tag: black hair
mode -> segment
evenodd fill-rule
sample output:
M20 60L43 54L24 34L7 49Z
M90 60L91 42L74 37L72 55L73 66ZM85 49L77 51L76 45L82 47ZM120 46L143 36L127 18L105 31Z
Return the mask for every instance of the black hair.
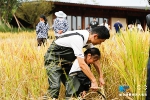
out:
M141 24L140 20L138 19L136 19L136 24Z
M94 28L93 28L91 32L91 34L97 34L99 39L109 39L110 35L109 30L104 26L98 26Z
M41 18L43 18L45 22L44 22L46 26L47 22L47 20L46 16L42 14L40 17Z
M104 27L106 23L106 20L104 20L103 23Z
M88 48L84 53L85 56L89 54L93 55L91 56L98 55L100 59L100 54L101 56L99 49L94 47L92 48Z
M149 29L150 29L150 15L149 13L146 17L146 22Z

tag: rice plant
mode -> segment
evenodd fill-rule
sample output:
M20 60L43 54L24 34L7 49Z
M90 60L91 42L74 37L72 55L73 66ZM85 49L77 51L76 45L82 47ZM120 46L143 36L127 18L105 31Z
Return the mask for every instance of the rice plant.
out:
M27 100L31 99L34 100L39 100L46 93L48 86L47 76L45 71L44 64L44 55L51 42L54 40L50 38L45 48L42 46L39 52L37 48L36 33L34 32L21 32L19 33L0 33L0 86L0 100ZM119 35L111 35L112 37L108 40L101 44L101 46L96 46L100 49L102 56L100 60L102 69L104 74L105 83L104 90L107 100L113 100L111 99L120 100L132 99L135 100L144 100L145 96L119 96L120 93L118 89L119 85L128 85L129 89L125 93L136 93L140 94L145 93L146 71L146 67L148 55L148 49L149 45L148 43L149 37L149 33L145 32L146 33L140 33L136 31L131 32L127 31L128 32L123 32ZM59 99L63 100L65 91L64 86L61 87ZM50 37L54 38L54 35L52 31L49 32ZM94 69L92 70L97 78L98 76Z
M105 74L106 80L106 87L107 86L106 90L108 95L106 96L109 96L109 92L114 88L110 88L110 90L107 90L111 83L113 84L113 83L115 84L111 87L115 87L115 90L113 90L111 94L114 92L115 97L113 96L111 97L115 98L117 97L118 98L125 97L132 100L145 100L145 98L146 92L145 94L146 86L146 69L148 57L149 40L150 36L148 32L143 33L137 32L136 30L131 32L130 31L124 32L123 32L120 34L119 35L117 34L109 40L104 43L100 48L100 49L102 52L103 56L101 60L102 61L103 69L103 70L107 72ZM120 93L118 89L120 85L124 85L129 86L129 89L127 91ZM112 77L114 79L109 79ZM109 83L107 83L107 82L111 82ZM126 94L128 95L123 95Z

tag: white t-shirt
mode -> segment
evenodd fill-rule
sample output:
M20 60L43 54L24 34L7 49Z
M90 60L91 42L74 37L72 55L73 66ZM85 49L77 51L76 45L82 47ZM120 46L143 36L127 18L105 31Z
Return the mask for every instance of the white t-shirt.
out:
M139 31L143 31L143 29L140 23L139 25L138 23L137 27Z
M109 27L107 23L105 23L105 26L103 22L101 25L100 23L100 26L104 26L109 30Z
M78 60L76 59L73 64L69 73L70 75L72 72L81 71L81 69L79 65Z
M84 58L84 54L82 49L86 44L88 40L89 34L90 33L86 30L77 30L73 31L67 31L67 32L62 34L62 35L69 34L77 32L82 35L83 35L84 39L84 41L82 37L78 35L74 35L66 37L60 38L55 41L56 44L62 46L67 47L71 47L73 50L76 57L79 57ZM90 45L92 45L91 43Z

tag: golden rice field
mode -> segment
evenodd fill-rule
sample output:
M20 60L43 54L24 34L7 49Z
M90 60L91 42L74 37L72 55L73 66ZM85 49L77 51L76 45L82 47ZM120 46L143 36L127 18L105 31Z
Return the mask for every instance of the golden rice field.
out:
M20 33L0 33L0 100L41 100L41 98L46 92L48 85L47 77L44 66L44 62L43 57L52 40L50 38L46 46L47 47L42 47L38 51L37 46L36 36L35 32L22 32ZM122 32L122 35L114 35L112 34L110 39L101 44L101 46L97 46L100 50L102 55L100 60L104 75L105 83L104 90L107 100L144 100L145 96L141 94L145 94L146 76L146 66L148 57L149 41L150 36L148 32L143 33L139 33L135 31L131 32ZM120 85L128 85L129 87L124 94L121 94L118 89ZM63 85L60 94L60 100L64 97L64 88ZM51 30L48 35L54 36ZM133 95L133 93L140 94L140 96ZM128 93L132 95L130 95L123 95ZM98 76L95 72L95 76L98 77ZM96 70L92 69L94 72Z

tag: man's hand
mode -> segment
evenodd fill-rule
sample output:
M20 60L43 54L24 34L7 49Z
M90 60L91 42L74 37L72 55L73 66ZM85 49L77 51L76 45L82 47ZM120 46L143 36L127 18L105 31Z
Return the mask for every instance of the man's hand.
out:
M93 91L97 91L98 89L99 88L97 83L96 80L95 81L91 81L91 88Z
M103 86L105 83L103 78L101 77L99 78L100 86Z
M103 86L105 83L103 77L103 75L101 69L100 62L98 61L97 60L94 64L94 66L99 74L99 78L100 86Z

